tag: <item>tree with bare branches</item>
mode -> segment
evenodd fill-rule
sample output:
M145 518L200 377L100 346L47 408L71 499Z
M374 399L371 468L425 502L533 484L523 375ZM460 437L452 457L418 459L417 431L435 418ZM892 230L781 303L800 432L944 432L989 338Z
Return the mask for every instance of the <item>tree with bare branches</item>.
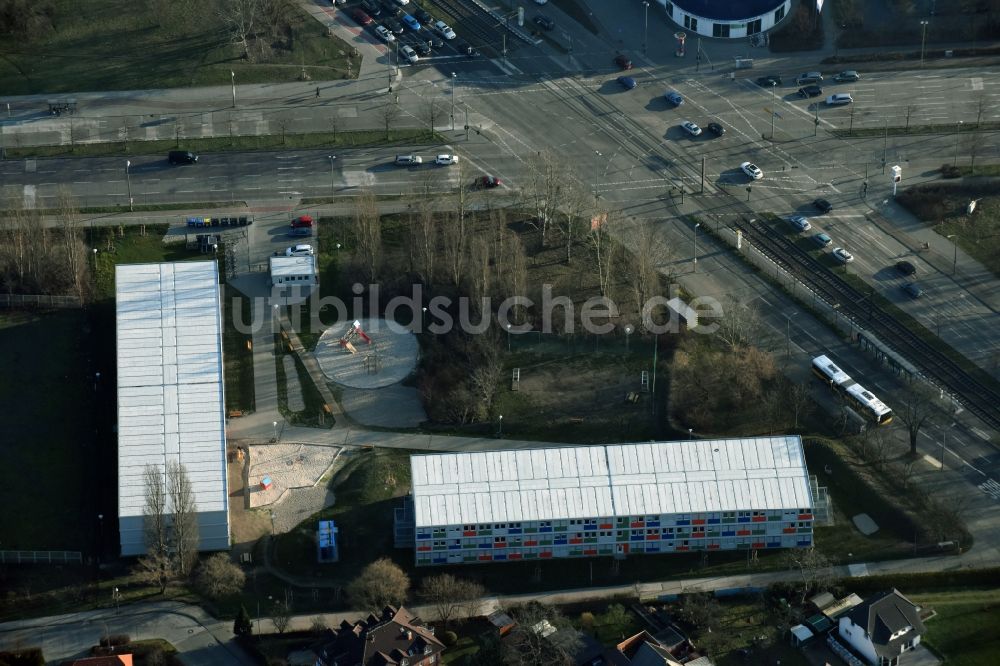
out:
M381 108L379 111L379 116L383 122L385 133L385 139L388 141L390 137L390 130L394 121L400 116L400 109L398 104L388 100Z
M381 218L376 197L372 191L366 189L361 191L356 201L354 220L354 233L356 244L355 256L360 268L363 280L370 283L375 281L380 272L383 253L381 230Z
M440 574L426 577L416 595L434 609L437 619L447 627L452 619L476 616L482 599L486 594L485 588L479 583L465 579L457 578L449 574Z
M199 542L199 533L197 521L197 509L192 485L184 465L176 461L170 461L167 465L167 475L168 491L172 516L171 526L172 530L172 548L176 571L183 578L189 576L197 557Z
M442 117L442 109L438 101L433 98L428 99L423 107L423 112L422 116L428 125L428 134L433 136L437 122Z
M908 435L911 455L917 455L917 440L919 432L923 426L929 422L936 410L937 397L931 389L916 378L908 382L907 389L899 394L898 402L893 408L895 416L905 425Z
M611 287L618 250L619 246L612 238L609 232L609 228L611 224L611 214L607 212L600 212L597 216L601 221L593 226L587 237L590 247L593 264L601 295L610 298L611 294Z
M353 607L361 609L379 609L389 604L400 605L406 600L410 586L410 580L406 573L390 559L383 557L368 565L347 587L347 595Z
M797 574L801 581L801 597L800 604L804 604L810 592L817 593L826 589L831 583L834 577L833 567L829 559L819 551L813 547L789 549L784 556L786 565Z
M759 344L762 330L762 326L756 305L742 305L735 297L729 296L723 308L723 313L718 322L717 337L728 345L732 349L753 346Z
M173 562L169 552L170 546L167 517L167 493L162 469L155 465L148 465L144 468L143 477L144 507L143 514L143 531L146 554L138 560L135 572L145 582L159 586L162 595L173 574Z
M255 61L254 52L252 45L261 17L262 0L222 0L219 6L218 15L225 27L231 42L242 50L244 58L251 63Z

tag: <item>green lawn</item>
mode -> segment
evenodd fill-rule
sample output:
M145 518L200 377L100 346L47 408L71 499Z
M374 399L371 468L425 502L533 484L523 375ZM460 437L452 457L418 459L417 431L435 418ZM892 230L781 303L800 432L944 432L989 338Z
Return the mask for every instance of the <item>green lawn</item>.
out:
M35 23L43 27L35 33L18 30L0 40L0 88L10 95L69 93L75 91L121 90L219 85L230 85L234 71L237 84L297 81L304 70L312 80L345 79L348 69L347 56L351 48L339 39L328 36L323 26L292 2L287 23L264 46L267 53L252 63L241 58L242 50L229 42L220 13L224 0L160 2L156 0L52 0L36 6L40 17L51 7L51 18L43 18ZM353 58L352 75L356 75L360 60ZM266 29L262 20L254 25L261 31ZM39 112L47 109L40 101Z
M225 285L223 292L223 349L226 402L226 410L253 411L254 407L253 362L253 353L250 345L252 337L249 333L242 333L237 330L234 321L234 316L238 315L242 322L251 322L251 306L250 299L239 297L238 292ZM241 309L238 313L233 310L234 304Z
M91 326L84 310L72 309L39 314L0 311L0 404L5 406L0 444L0 468L5 469L3 549L62 549L92 552L97 540L99 503L96 489L102 482L94 478L98 449L114 447L115 439L110 429L94 433L98 423L94 374L100 366L93 357ZM114 400L113 383L99 384L103 400ZM114 374L105 368L105 376L110 379ZM114 518L105 518L109 530Z
M911 600L925 607L933 608L938 614L925 622L927 632L921 640L946 658L948 666L991 666L997 663L1000 652L1000 634L996 630L1000 617L1000 589L975 590L930 594L919 594L911 596Z

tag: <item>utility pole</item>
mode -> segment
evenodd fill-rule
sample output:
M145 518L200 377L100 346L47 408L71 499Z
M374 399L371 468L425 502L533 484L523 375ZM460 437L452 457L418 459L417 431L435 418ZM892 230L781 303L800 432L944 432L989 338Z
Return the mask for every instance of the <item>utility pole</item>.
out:
M130 212L134 212L133 200L130 181L130 168L131 164L130 160L126 160L126 167L127 189L129 204L129 208Z
M236 89L235 80L235 72L231 70L232 93L232 97L233 103L232 102L233 109L237 107Z
M923 68L924 64L925 43L926 39L926 32L929 21L925 20L921 20L920 23L922 30L921 48L920 57L920 67Z
M452 92L452 111L451 109L452 131L456 130L455 129L455 86L457 75L455 72L451 72Z
M648 0L643 0L644 12L644 25L643 48L643 52L645 56L648 52L647 50L648 40L648 12L649 4Z

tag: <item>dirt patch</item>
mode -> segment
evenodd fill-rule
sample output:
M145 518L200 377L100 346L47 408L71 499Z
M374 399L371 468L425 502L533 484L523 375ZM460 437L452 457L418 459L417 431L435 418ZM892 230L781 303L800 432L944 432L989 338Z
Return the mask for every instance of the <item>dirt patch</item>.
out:
M270 520L267 512L252 510L245 508L243 472L243 461L235 461L227 465L227 471L229 483L229 506L230 528L234 551L241 552L250 550L257 539L270 532Z

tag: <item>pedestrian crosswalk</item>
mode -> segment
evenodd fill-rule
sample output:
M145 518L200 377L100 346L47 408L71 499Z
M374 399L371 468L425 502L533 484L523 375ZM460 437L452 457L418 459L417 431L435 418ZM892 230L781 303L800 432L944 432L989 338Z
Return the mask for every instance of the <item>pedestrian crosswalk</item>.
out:
M977 486L979 489L991 497L995 500L1000 500L1000 483L992 479L990 479Z

